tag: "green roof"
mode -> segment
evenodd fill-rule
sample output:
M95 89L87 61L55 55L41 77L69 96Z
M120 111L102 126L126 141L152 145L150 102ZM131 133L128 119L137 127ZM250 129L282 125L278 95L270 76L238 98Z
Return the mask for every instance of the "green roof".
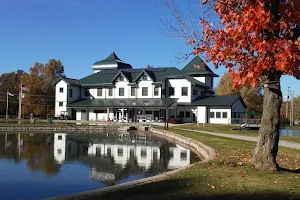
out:
M95 69L98 67L96 66L107 65L117 65L117 68L120 69L126 69L131 68L133 67L129 64L124 62L120 59L119 59L115 53L116 52L112 52L106 59L99 61L98 61L93 64L93 69Z
M191 105L204 106L232 106L236 101L241 100L241 101L244 105L246 108L246 106L243 100L240 96L214 96L210 97L199 97L192 102Z
M199 56L197 56L191 60L182 70L184 72L188 74L193 74L193 75L197 74L202 75L208 75L214 77L218 77L206 64ZM199 64L200 68L198 69L194 66L198 66Z
M66 82L67 84L72 85L80 85L80 80L76 79L74 79L63 77L59 77L54 83L53 85L56 85L58 82L62 80Z
M177 98L156 98L152 99L146 98L140 98L136 99L89 99L79 100L74 102L67 105L69 108L86 107L91 107L95 108L100 107L106 107L104 108L111 107L127 107L125 108L132 107L168 107L177 102Z
M123 74L129 81L129 83L133 83L139 80L140 77L144 74L148 75L153 81L154 82L159 82L163 83L167 79L180 78L184 78L188 80L193 85L199 86L200 87L209 88L206 84L199 81L195 79L189 75L178 69L174 67L169 67L171 68L158 68L136 69L105 69L84 78L80 80L80 83L84 86L103 86L109 84L107 83L112 84L115 79L121 74Z

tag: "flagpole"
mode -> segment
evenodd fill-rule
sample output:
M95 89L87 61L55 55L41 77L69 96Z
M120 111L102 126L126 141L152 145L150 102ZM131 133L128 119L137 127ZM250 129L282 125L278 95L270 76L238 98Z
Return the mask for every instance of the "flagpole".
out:
M7 99L6 110L6 122L7 124L8 116L8 105L9 107L8 98L8 90L7 92L7 97L6 101Z
M21 108L22 110L21 106L22 100L21 94L22 96L22 81L20 84L19 99L19 106L18 119L19 121L18 122L20 125L21 121Z

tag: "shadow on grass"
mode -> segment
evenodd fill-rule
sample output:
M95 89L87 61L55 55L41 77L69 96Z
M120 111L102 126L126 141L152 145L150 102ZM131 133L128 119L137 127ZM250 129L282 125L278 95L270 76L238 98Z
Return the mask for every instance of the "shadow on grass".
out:
M281 168L280 167L279 171L293 173L300 174L300 168L292 170L293 169Z
M221 192L210 191L204 192L203 193L199 192L199 195L189 194L188 184L188 180L183 179L179 180L165 180L158 182L151 183L136 187L124 190L116 191L100 195L92 196L79 199L97 200L95 199L108 200L161 200L159 199L166 200L166 199L185 200L208 199L213 200L225 200L229 199L234 200L239 199L248 200L259 199L266 199L279 200L283 199L298 200L300 199L300 197L292 194L293 193L272 193L268 192L258 191L258 193L250 194L245 193L241 194L236 193L232 194L227 193L225 194L220 194ZM201 190L201 188L198 189Z

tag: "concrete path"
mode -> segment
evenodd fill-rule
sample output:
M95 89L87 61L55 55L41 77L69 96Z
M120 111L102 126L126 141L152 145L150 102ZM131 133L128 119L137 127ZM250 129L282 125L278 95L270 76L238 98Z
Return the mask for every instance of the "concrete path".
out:
M175 129L189 131L193 132L197 132L212 135L222 137L231 138L241 140L256 142L258 137L245 136L239 135L230 134L220 133L205 131L199 130L187 129L181 128L177 128ZM289 142L285 141L279 141L279 146L287 147L292 148L299 149L300 151L300 143Z

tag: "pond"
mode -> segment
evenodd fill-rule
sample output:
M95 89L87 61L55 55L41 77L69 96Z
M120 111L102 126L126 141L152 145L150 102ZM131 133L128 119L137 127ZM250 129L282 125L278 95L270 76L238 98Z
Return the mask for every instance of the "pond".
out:
M97 189L143 178L151 176L174 169L186 166L198 160L197 156L187 149L179 145L157 138L153 136L133 133L122 137L115 134L110 135L102 134L68 134L64 133L46 134L31 133L29 134L0 134L0 199L38 199L70 194Z
M280 132L282 136L287 136L300 137L300 130L294 129L281 129Z

